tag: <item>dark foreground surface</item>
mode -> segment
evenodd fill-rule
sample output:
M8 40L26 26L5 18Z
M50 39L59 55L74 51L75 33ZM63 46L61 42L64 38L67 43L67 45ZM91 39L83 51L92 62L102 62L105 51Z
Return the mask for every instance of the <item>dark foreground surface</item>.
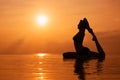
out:
M63 59L62 55L61 54L56 55L51 53L38 53L40 54L24 55L0 55L0 80L120 80L120 66L119 61L120 63L120 57L117 55L107 55L104 61L101 61L97 59L88 60L70 59Z
M63 54L63 58L66 59L79 59L80 61L80 59L84 60L88 60L95 59L104 60L105 58L105 54L99 54L95 52L91 52L88 54L83 54L81 55L75 52L64 52Z

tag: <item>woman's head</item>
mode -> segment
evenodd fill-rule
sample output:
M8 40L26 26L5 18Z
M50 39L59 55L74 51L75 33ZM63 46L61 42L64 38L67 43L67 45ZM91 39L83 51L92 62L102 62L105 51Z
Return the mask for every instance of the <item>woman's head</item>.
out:
M85 29L84 25L84 21L82 20L81 19L78 25L78 29L81 30Z

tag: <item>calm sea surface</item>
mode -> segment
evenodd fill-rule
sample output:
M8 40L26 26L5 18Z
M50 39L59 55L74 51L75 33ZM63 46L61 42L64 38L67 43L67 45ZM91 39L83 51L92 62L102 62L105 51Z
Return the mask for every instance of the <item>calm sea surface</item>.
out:
M106 56L105 60L104 61L100 61L96 59L97 60L90 60L81 62L80 60L70 59L63 59L62 55L58 54L44 53L38 53L40 54L24 55L0 55L0 80L120 80L120 57L116 55L110 55Z

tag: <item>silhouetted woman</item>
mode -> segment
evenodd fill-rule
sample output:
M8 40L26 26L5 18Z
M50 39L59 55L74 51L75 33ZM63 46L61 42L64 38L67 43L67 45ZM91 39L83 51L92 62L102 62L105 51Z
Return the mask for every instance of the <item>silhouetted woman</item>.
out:
M84 20L80 20L80 23L78 25L79 32L73 37L74 43L75 48L77 53L80 54L82 54L84 46L83 48L83 42L85 34L85 25L83 21Z
M96 37L93 31L90 27L88 22L86 18L82 19L84 20L80 20L80 23L78 25L79 32L73 37L75 49L78 55L92 55L95 54L93 55L97 57L104 56L105 56L105 54L103 50ZM88 48L83 46L83 42L85 34L85 32L86 28L89 32L89 34L90 32L93 37L93 42L94 40L98 51L98 52L96 55L95 52L91 52Z

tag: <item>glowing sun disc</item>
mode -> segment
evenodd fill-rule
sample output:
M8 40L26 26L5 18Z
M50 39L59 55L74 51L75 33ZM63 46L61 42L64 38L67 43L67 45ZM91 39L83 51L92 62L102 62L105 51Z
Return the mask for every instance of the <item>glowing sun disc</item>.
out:
M47 22L47 17L45 15L41 15L37 17L37 23L41 25L45 25Z

